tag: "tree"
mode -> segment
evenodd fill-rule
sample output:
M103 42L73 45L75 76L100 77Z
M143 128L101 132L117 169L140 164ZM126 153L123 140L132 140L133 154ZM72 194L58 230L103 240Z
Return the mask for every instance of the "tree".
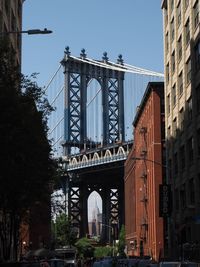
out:
M126 226L122 225L119 236L118 251L120 257L126 257L126 255L124 251L125 249L125 227Z
M57 247L70 246L68 247L74 246L75 243L77 239L77 234L74 230L72 226L71 222L65 213L60 213L56 218L55 222L52 222L52 231L54 235L55 243L55 247Z
M9 260L17 257L19 242L20 225L28 220L29 211L36 201L44 201L48 200L50 191L50 185L52 184L56 166L51 154L51 144L47 137L47 119L52 109L47 100L42 89L38 86L35 80L36 76L32 75L30 78L23 75L19 72L19 67L16 66L12 59L13 55L6 41L1 40L0 49L0 148L1 167L0 173L0 256L5 260Z
M101 247L96 247L94 253L94 257L98 259L104 258L104 257L108 256L112 256L112 252L113 248L110 246L105 246Z
M76 249L77 247L78 253L80 258L90 258L94 256L94 250L95 250L93 246L88 238L85 237L80 239L75 243Z

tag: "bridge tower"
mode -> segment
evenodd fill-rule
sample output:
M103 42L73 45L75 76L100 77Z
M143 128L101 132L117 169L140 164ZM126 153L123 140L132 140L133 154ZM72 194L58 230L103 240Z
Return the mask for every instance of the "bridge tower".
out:
M61 62L64 68L65 80L65 96L64 94L65 102L65 116L64 143L65 150L64 154L66 155L70 154L71 148L74 146L79 147L87 144L88 139L87 132L86 104L87 100L87 88L90 80L95 79L98 81L101 87L102 95L102 103L103 109L102 113L103 129L103 144L109 144L114 143L120 140L124 142L124 101L123 90L124 72L110 69L107 54L105 51L101 61L107 64L107 67L96 66L86 62L86 57L85 50L82 49L80 56L83 60L83 62L70 56L70 54L68 46L65 50L65 57ZM123 63L122 56L119 54L118 62L121 66Z
M95 79L100 83L102 94L102 119L103 124L102 129L103 146L108 146L119 142L123 142L125 138L124 127L124 97L123 92L124 72L112 68L112 64L108 61L107 53L103 53L102 61L104 65L100 66L96 64L87 63L87 57L84 49L82 49L79 60L70 55L69 46L65 50L65 55L61 63L64 69L65 80L64 97L64 140L62 144L64 150L63 154L68 159L72 154L72 147L80 148L80 154L90 146L87 133L87 91L88 85L91 79ZM68 212L73 224L77 229L80 237L84 236L88 233L87 200L91 192L95 190L99 193L102 199L103 212L102 217L102 225L108 226L113 229L112 231L117 232L124 220L123 193L124 195L123 175L123 171L118 172L115 177L108 171L106 175L93 169L91 173L72 171L68 172L67 178L68 190ZM108 242L110 231L102 226L103 239ZM119 66L123 67L122 55L119 55L118 62ZM98 147L95 143L93 148ZM108 176L103 178L101 176ZM120 176L119 180L117 176Z

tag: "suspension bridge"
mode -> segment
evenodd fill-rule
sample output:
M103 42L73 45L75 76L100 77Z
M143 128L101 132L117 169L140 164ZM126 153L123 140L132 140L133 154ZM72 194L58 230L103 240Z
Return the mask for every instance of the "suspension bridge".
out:
M52 113L49 119L49 137L52 141L54 156L57 158L62 158L63 165L66 171L66 178L68 213L76 230L79 237L85 236L88 232L88 199L92 192L97 192L100 196L102 200L102 212L98 223L102 225L110 225L114 231L114 239L118 239L119 228L124 222L124 185L123 181L124 171L124 163L133 144L132 122L148 83L158 81L163 81L164 74L130 65L125 63L121 55L118 56L116 63L109 60L107 53L104 52L101 60L95 60L87 57L85 50L82 49L79 57L72 56L68 46L66 47L64 57L46 87L46 94L50 103L56 109ZM109 233L109 228L105 229L103 227L101 233L101 240L104 242L108 241Z

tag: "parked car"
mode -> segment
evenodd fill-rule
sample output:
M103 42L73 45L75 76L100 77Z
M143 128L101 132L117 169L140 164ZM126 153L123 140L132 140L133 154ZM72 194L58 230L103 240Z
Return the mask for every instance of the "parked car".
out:
M51 259L47 261L50 267L66 267L67 265L63 259L59 259L55 258L56 259Z

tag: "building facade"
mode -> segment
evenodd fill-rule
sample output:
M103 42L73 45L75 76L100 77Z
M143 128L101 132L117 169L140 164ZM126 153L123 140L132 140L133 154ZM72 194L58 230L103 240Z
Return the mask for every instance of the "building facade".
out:
M162 3L163 15L164 55L165 77L165 109L166 147L166 154L168 170L168 183L172 185L173 203L173 210L171 218L169 222L170 230L170 239L173 256L183 254L186 247L190 250L195 250L200 244L200 32L199 15L200 5L199 0L164 0Z
M164 131L164 86L163 82L150 82L148 85L140 105L138 108L133 124L134 128L134 144L125 165L125 221L127 248L127 252L129 256L149 256L158 261L164 254L164 229L163 218L159 216L159 187L163 182L163 178L165 171L163 167Z
M11 45L11 49L15 52L16 56L16 60L17 64L20 64L21 60L21 34L11 33L13 34L5 34L11 31L21 31L22 29L22 7L24 0L0 0L0 37L8 37L10 41Z

